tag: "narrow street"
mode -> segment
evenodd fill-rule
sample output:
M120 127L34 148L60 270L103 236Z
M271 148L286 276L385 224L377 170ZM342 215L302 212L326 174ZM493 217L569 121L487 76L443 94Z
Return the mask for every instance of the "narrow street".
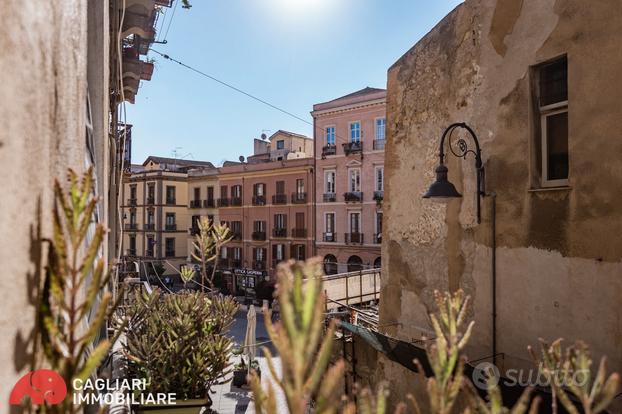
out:
M252 392L249 387L239 388L235 386L229 381L225 384L214 387L214 394L210 395L213 401L213 410L219 413L255 413ZM238 345L243 345L246 331L247 320L246 316L247 312L245 305L241 307L236 316L236 319L231 329L230 334ZM265 327L263 315L259 307L256 307L257 313L256 342L259 344L270 340ZM262 344L257 347L257 359L259 362L262 374L262 383L265 387L270 375L266 360L261 351ZM283 394L279 392L278 386L273 385L277 393L279 412L287 413L285 400ZM281 371L281 362L280 357L275 356L274 361L279 375ZM277 354L272 344L268 343L263 346L268 346L273 355ZM234 363L239 362L240 356L234 356Z

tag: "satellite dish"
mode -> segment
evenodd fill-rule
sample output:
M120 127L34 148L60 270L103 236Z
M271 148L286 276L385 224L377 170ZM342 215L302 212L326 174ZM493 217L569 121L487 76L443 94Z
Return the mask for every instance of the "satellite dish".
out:
M239 155L239 161L243 163L245 161L245 157L241 155L240 157Z
M267 138L267 135L264 133L261 134L261 139L264 140L268 139Z

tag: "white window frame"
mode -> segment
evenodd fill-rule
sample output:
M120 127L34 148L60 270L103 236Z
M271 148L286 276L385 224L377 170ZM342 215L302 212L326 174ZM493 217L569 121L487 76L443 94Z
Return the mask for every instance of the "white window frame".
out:
M330 146L335 146L336 144L336 126L334 125L326 125L324 129L324 141L327 146L332 145ZM329 142L329 138L332 138L332 142ZM329 135L329 130L331 130L330 134Z
M337 176L336 174L336 170L325 170L324 173L324 192L328 194L330 193L332 194L336 193L336 180ZM329 191L329 182L328 178L331 173L333 175L332 186L332 191Z
M374 169L374 191L384 191L384 166L375 166ZM382 172L380 189L378 186L378 172L380 171Z
M352 223L352 214L358 214L358 234L362 234L363 233L362 224L362 212L359 210L349 210L348 213L348 223L349 233L351 234L355 232L353 232Z
M233 259L236 260L241 260L242 253L242 249L239 247L233 247Z
M374 214L374 233L377 235L381 233L380 229L378 229L378 215L382 215L383 217L383 223L384 221L383 211L375 211ZM383 225L384 227L384 222Z
M336 213L332 211L328 212L324 212L324 233L334 235L336 232L337 221L336 220ZM331 232L328 232L328 228L327 227L328 220L327 219L329 215L333 215L333 227Z
M278 260L284 260L285 258L284 252L285 248L285 245L281 243L277 244L276 245L276 255L275 259Z
M359 168L349 168L348 171L348 191L351 192L361 192L362 184L361 169ZM352 175L354 172L358 172L358 188L354 189L352 185L353 184Z
M361 121L353 121L349 123L349 142L351 143L355 142L360 143L362 139L362 126ZM354 139L353 135L353 131L352 127L355 125L358 125L358 138Z
M377 117L379 118L375 118L374 123L375 139L378 140L385 140L386 138L386 117ZM379 132L378 126L379 128L379 121L382 121L382 137L379 137L378 130Z
M221 258L223 259L227 259L228 251L227 247L225 246L224 245L221 249Z
M540 120L541 128L541 156L542 160L541 183L541 187L559 187L568 186L569 182L568 178L564 179L560 179L548 180L548 148L547 125L547 118L551 116L563 113L568 113L568 100L540 107L540 112L541 116Z

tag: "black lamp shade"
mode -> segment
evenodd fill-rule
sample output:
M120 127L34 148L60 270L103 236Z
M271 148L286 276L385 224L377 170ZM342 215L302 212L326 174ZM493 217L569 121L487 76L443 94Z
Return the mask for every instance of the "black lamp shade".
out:
M455 187L452 183L448 181L447 177L448 169L444 164L440 164L435 170L436 174L436 181L430 186L428 190L422 198L453 198L462 197L462 195L457 191Z

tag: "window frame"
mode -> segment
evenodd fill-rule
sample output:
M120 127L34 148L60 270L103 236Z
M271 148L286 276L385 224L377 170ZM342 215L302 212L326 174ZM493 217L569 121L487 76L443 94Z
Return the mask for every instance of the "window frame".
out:
M362 184L361 168L359 167L355 167L357 168L349 168L348 171L348 192L361 192ZM357 173L358 171L358 189L353 189L352 186L353 181L352 180L352 173L356 171Z
M350 210L352 211L348 211L348 221L349 233L352 234L356 233L357 234L362 234L362 212L359 210ZM358 231L356 232L353 231L352 224L353 224L352 217L355 213L358 217Z
M378 165L374 167L374 191L384 191L384 166L382 165ZM378 188L378 172L382 170L381 184L381 188Z
M386 140L386 117L378 117L374 119L374 132L375 140ZM378 123L379 121L383 121L382 125L383 129L382 128L383 134L381 139L378 135Z
M328 212L324 212L324 233L334 235L336 232L336 213L332 211ZM328 227L327 225L329 221L328 218L329 215L332 216L332 228L330 232L328 231Z
M353 122L349 122L349 142L352 143L360 143L362 140L362 125L361 121L351 121ZM356 124L357 126L358 124L358 138L357 140L353 139L353 134L352 136L353 131L352 126Z
M324 173L324 193L327 194L336 194L336 184L337 176L336 171L335 169L331 169L329 170L325 170ZM329 181L328 182L328 177L331 172L333 176L332 183L332 190L334 191L329 191L328 185Z
M336 146L336 126L334 125L328 125L324 127L324 141L326 146ZM328 129L332 130L331 134L328 133ZM329 136L332 140L332 142L329 141Z

